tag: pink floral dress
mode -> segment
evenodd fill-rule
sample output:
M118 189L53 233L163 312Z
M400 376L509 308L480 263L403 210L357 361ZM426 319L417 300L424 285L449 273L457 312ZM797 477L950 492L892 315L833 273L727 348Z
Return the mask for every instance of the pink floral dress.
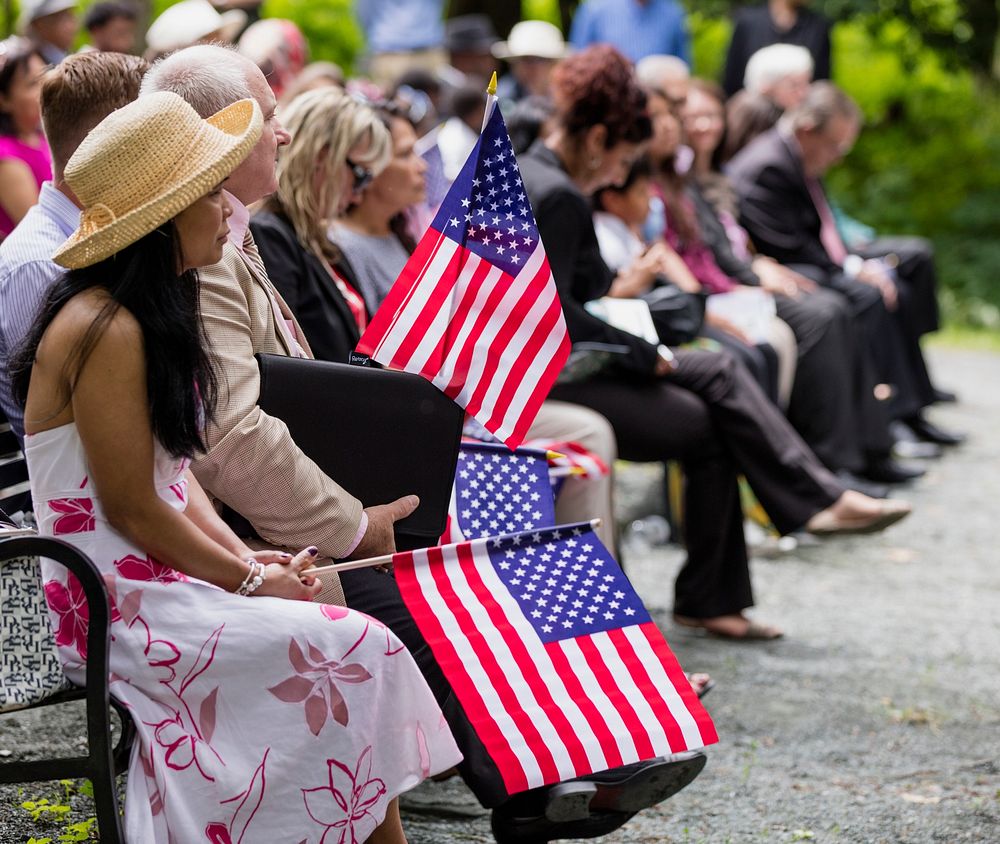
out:
M88 476L87 464L75 423L27 437L26 451L40 533L68 540L90 556L104 574L112 601L111 692L130 709L139 736L132 753L125 806L126 838L132 842L239 844L289 842L348 844L364 841L384 817L388 801L428 776L453 766L461 757L438 707L409 653L389 630L366 615L339 607L263 597L242 598L179 572L139 551L108 525ZM61 658L69 679L83 682L88 612L79 583L61 567L43 561L44 586ZM157 447L155 474L157 493L179 511L187 506L186 461L176 460Z

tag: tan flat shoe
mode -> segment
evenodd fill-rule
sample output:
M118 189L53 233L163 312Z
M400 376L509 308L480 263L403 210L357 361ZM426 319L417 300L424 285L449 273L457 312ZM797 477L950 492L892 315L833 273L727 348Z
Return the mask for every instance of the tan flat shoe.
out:
M820 536L867 534L879 532L900 521L911 513L912 507L908 502L890 499L880 499L878 512L865 516L850 518L836 516L831 508L815 514L806 524L805 531Z

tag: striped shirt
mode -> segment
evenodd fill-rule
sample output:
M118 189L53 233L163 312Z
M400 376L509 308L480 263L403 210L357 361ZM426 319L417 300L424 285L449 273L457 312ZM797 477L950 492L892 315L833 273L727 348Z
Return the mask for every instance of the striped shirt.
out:
M80 210L49 181L41 186L38 204L31 208L9 237L0 244L0 404L18 438L23 441L23 411L13 399L8 366L11 356L27 335L40 305L51 286L66 270L52 261L51 256L78 227Z

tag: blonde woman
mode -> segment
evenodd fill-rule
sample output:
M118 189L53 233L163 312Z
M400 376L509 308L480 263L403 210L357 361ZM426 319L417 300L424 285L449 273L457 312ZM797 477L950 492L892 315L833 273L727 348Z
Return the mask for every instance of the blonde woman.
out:
M358 200L370 183L388 164L391 153L390 132L372 109L336 88L312 90L295 99L281 117L293 140L279 152L277 171L278 189L251 222L251 228L269 276L297 318L317 359L346 362L370 316L350 268L326 234L331 220L341 216L350 203Z
M125 839L145 844L344 840L404 844L395 797L425 777L454 765L461 757L426 683L409 654L389 631L362 613L312 602L320 585L303 570L315 561L315 546L293 555L274 551L251 551L219 518L188 466L203 446L203 421L212 417L224 374L213 371L198 314L198 268L220 261L232 211L223 189L224 180L258 143L264 121L255 100L241 100L204 120L176 94L155 92L110 114L84 141L66 166L65 179L82 206L80 225L53 258L70 271L53 286L13 366L15 393L25 406L26 452L40 533L65 539L88 554L108 583L111 606L111 693L128 707L139 735L128 777ZM69 679L82 683L87 665L89 612L78 582L57 566L43 564L44 586L60 657Z

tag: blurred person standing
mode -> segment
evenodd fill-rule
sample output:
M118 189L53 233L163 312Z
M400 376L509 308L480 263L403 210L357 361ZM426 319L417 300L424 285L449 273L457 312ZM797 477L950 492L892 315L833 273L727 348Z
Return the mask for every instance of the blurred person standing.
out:
M32 41L15 36L0 43L0 239L7 237L37 200L42 183L51 178L51 156L42 129L39 103L41 80L46 68L44 59Z
M356 4L356 13L367 40L368 75L383 88L389 86L407 71L418 67L433 71L448 63L444 47L444 0L365 0Z
M89 36L91 48L103 52L114 52L130 54L135 52L136 34L138 15L134 6L121 2L99 2L90 7L84 16L83 25Z
M820 80L829 79L831 74L831 46L830 37L831 23L825 16L806 8L808 0L770 0L764 5L741 9L737 12L732 37L728 48L723 76L723 87L728 97L743 89L746 69L750 57L763 47L779 43L798 45L807 49L813 58L814 66L813 78Z
M146 34L147 50L146 56L150 61L174 51L191 45L216 42L229 43L235 42L248 21L247 15L243 10L235 9L220 14L208 0L184 0L165 9L150 26Z
M684 8L674 0L586 0L576 11L570 31L570 43L577 50L599 43L611 44L632 61L636 62L648 55L661 54L677 56L690 66L691 62L691 45Z
M19 31L33 42L46 64L56 65L63 60L72 49L79 27L79 22L76 10L76 0L25 0L22 6L19 21Z
M510 72L499 79L496 95L503 101L513 103L530 96L548 97L549 93L549 80L554 64L568 54L568 48L558 28L546 21L529 20L520 22L513 27L507 40L496 43L492 48L493 56L509 64Z

